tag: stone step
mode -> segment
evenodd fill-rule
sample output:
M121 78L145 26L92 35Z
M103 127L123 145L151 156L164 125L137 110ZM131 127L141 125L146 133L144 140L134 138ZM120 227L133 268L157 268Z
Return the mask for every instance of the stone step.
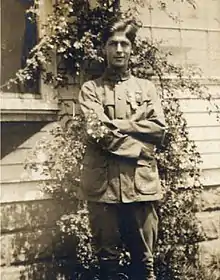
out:
M218 187L212 188L204 189L199 196L197 202L198 206L201 211L205 211L218 210L220 209L220 186L216 186Z
M220 210L216 211L200 212L196 213L196 215L200 223L202 231L208 240L209 239L219 239L220 237Z
M75 267L75 261L73 260L61 260L57 261L53 260L55 261L47 262L35 263L27 265L23 265L4 267L1 268L1 280L56 280L64 280L75 279L73 278Z
M69 236L65 235L65 239L61 232L60 232L58 226L53 228L46 228L38 229L31 231L27 231L17 232L9 234L2 234L0 238L1 242L1 266L8 266L21 264L40 261L46 259L61 258L69 256L76 257L76 240L74 236Z
M201 264L205 267L213 267L214 264L216 267L216 269L219 269L220 253L220 239L214 239L216 240L209 241L205 241L200 243L199 250L199 259Z
M61 216L64 212L62 205L59 205L57 201L51 199L37 200L22 202L7 203L1 204L0 208L1 226L1 233L4 234L4 233L17 232L22 230L29 231L40 228L48 228L55 227L57 221Z

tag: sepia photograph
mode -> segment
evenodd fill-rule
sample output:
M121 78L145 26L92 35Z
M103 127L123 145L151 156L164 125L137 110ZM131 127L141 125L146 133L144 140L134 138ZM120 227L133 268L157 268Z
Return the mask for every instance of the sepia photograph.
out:
M1 0L1 81L0 85L1 135L1 154L0 173L1 187L0 280L220 280L220 0L9 0Z

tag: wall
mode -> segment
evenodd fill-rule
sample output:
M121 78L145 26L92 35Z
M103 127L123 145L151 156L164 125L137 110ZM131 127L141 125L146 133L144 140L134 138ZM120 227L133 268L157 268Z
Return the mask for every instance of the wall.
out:
M66 279L73 274L75 261L75 241L73 237L66 236L64 239L56 223L60 216L65 213L63 208L57 202L53 200L42 191L42 184L47 178L41 174L41 170L39 169L30 173L24 169L24 164L30 156L30 152L36 144L44 138L49 139L49 131L56 123L44 124L30 137L29 133L33 132L34 123L32 128L27 126L25 132L21 130L12 136L16 144L16 148L1 159L1 247L1 280L22 280L27 279L36 280L49 279L47 280L60 279ZM22 144L18 144L20 140L25 134L29 136ZM63 274L67 278L61 278Z

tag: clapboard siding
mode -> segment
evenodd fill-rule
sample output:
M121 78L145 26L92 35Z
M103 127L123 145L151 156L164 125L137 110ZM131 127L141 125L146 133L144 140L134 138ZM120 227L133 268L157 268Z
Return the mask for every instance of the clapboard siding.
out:
M50 198L48 194L45 194L42 190L42 180L25 180L27 181L20 179L22 180L11 180L7 182L2 182L1 191L1 201L6 203L24 201L31 201L35 200L48 199ZM201 177L201 181L203 184L205 189L211 187L213 190L220 185L220 168L213 168L211 169L206 169L202 171ZM220 195L219 197L219 204L220 202Z
M155 0L145 1L146 5L144 7L139 9L140 14L139 16L143 23L144 28L141 30L140 35L145 36L156 41L160 42L160 46L166 51L170 52L173 54L170 58L171 61L177 64L198 66L202 69L203 75L208 77L215 76L219 76L220 70L220 48L219 44L220 32L219 14L220 6L220 2L215 0L207 1L204 0L196 1L196 9L193 9L191 5L181 1L165 1L166 8L161 8L160 1ZM127 1L123 0L122 2L124 6L128 6ZM176 17L176 21L172 19Z
M205 154L201 155L201 158L203 162L201 164L201 168L204 169L215 169L220 168L220 153L216 153L214 154Z
M1 178L2 182L10 182L16 180L24 180L22 181L31 180L44 179L48 179L47 175L42 174L42 167L41 163L36 163L37 170L24 170L24 165L21 161L21 163L15 163L5 164L1 166L1 173L2 171ZM220 152L213 153L207 152L203 154L201 154L201 161L202 159L201 168L204 169L212 169L220 168Z
M25 262L34 262L42 260L49 258L51 259L61 257L66 257L69 255L73 256L76 248L75 243L74 237L70 237L66 236L65 242L69 241L67 247L66 245L64 250L64 242L62 233L58 230L60 229L56 227L54 228L32 230L31 232L26 231L22 231L14 233L2 234L0 238L1 242L1 266L8 265L16 265L21 264Z
M205 188L206 187L211 187L218 186L220 183L220 168L208 168L210 169L206 169L202 170L201 175L201 180Z
M9 182L18 180L21 181L44 179L47 179L47 176L42 173L42 164L40 163L36 163L36 166L37 170L31 169L32 170L28 170L24 169L24 163L20 162L21 163L16 163L2 164L1 167L1 178L2 182Z
M11 180L7 182L2 182L1 185L1 201L2 203L6 203L22 201L29 201L46 199L50 199L49 195L42 191L42 180L32 180L34 179L28 180L30 181L21 179L20 180L16 179L18 180Z
M58 204L55 200L49 199L42 200L22 201L11 203L4 203L0 205L1 213L1 233L4 234L15 232L18 232L22 230L31 231L42 228L51 228L56 226L56 223L62 213L62 205Z
M207 110L211 110L211 112L215 112L220 111L220 98L218 99L216 98L211 101L205 100L198 98L192 99L186 98L184 99L180 99L180 106L182 111L186 113L198 113L207 112ZM219 93L220 95L220 91L219 89Z
M41 173L40 163L39 165L39 170L35 172L33 169L30 173L24 169L24 165L28 158L32 153L33 149L38 145L38 143L45 140L49 141L53 137L49 132L53 127L57 125L55 121L44 126L41 130L30 137L16 148L14 151L2 158L0 163L1 169L1 182L8 182L15 181L19 180L20 182L30 180L35 180L40 178L42 179L46 177L39 173Z
M1 167L1 178L2 182L9 182L18 180L22 181L44 179L48 179L48 177L43 174L42 173L42 166L40 162L35 163L37 167L38 165L38 170L25 170L24 168L24 164L23 162L20 162L16 163L12 163L2 164ZM198 150L201 154L201 161L202 159L201 168L204 169L216 169L220 168L220 154L219 150L213 150L214 144L212 147L212 143L213 142L209 141L206 146L203 142L203 148L205 145L205 150L201 151L199 148ZM218 146L215 148L217 149L220 147ZM198 142L195 143L198 144Z
M43 280L41 279L50 280L56 280L60 279L65 280L74 279L73 274L75 262L72 260L61 259L59 260L54 260L50 262L44 260L43 262L34 263L27 265L22 265L6 267L2 267L1 270L1 280L36 280Z
M30 148L18 148L13 152L9 155L2 159L1 165L3 169L6 166L10 168L10 166L15 165L22 165L22 168L24 168L24 163L28 161L29 160L30 162L34 162L34 159L32 155L34 151ZM219 153L220 151L220 138L214 139L213 139L212 135L209 135L210 139L205 140L203 139L196 139L195 142L198 150L201 154L205 154L210 153L210 154L215 153ZM216 135L217 129L213 129L212 133ZM40 159L38 157L37 161L38 163ZM35 161L36 163L36 158Z
M220 168L220 123L217 117L218 113L214 112L210 114L205 110L206 106L206 101L198 99L185 99L180 101L185 111L184 116L187 121L190 139L194 140L198 150L201 154L202 160L203 162L201 166L203 169ZM30 138L21 145L13 152L3 158L1 162L1 166L2 182L9 182L19 179L20 180L41 179L46 178L41 174L39 159L37 163L39 167L39 171L28 171L24 170L24 163L30 154L34 146L36 146L38 142L46 138L48 141L51 135L47 132L57 124L55 122L44 127L41 131ZM72 114L73 109L70 107L67 113ZM219 104L219 99L216 99L217 104ZM197 108L194 113L192 108ZM199 106L195 106L198 102ZM201 109L197 109L201 107Z
M24 147L18 148L14 151L8 155L3 158L1 164L3 165L16 163L20 162L24 163L24 162L27 158L30 153L32 152L33 146L31 147Z
M212 140L212 141L220 139L220 132L219 125L215 125L217 126L197 127L188 127L189 135L190 135L190 139L196 141L208 141Z
M220 151L220 137L219 139L213 140L198 140L196 141L196 145L201 154L214 153L219 153Z
M213 126L217 126L217 128L220 124L217 118L218 114L217 112L214 112L210 114L207 112L203 112L201 113L185 113L184 115L186 119L187 123L189 127L198 127L198 126L202 127Z

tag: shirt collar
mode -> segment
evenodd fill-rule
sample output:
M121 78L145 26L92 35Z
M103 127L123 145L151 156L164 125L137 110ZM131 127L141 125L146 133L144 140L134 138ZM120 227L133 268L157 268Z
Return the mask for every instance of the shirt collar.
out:
M115 82L128 80L130 78L131 74L130 70L127 70L121 73L119 73L113 69L109 68L106 68L106 69L103 75L104 80L108 80L113 81Z

